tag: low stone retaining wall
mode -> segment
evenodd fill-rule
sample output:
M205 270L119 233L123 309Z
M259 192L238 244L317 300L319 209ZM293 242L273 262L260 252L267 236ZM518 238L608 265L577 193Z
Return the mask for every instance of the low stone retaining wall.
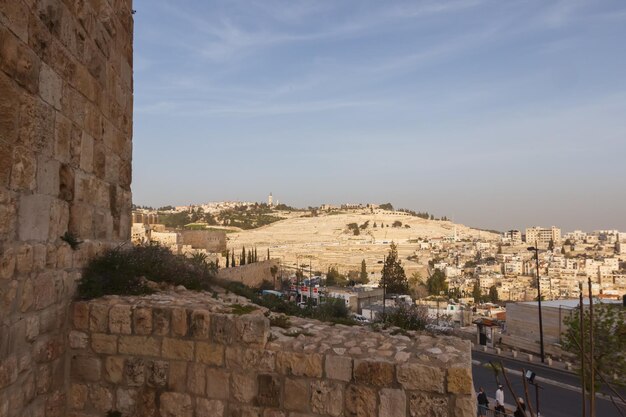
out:
M289 417L338 416L358 417L473 416L475 412L471 372L470 343L451 337L433 337L421 334L393 335L356 326L331 325L311 320L292 318L290 328L271 327L262 307L253 311L229 302L241 302L235 295L224 301L211 298L211 294L183 292L138 297L110 297L73 304L73 328L69 335L71 360L68 416L104 416L108 410L118 410L125 416L196 417L222 416L243 417Z
M220 268L218 271L218 279L226 281L239 282L247 286L256 288L262 285L264 281L266 281L276 285L277 281L272 275L271 268L279 266L278 260L270 259L272 260L261 261L231 268Z

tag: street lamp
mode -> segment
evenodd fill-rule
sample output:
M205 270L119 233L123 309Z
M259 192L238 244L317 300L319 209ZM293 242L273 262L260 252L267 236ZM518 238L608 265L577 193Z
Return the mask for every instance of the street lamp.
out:
M545 364L544 345L543 330L542 317L541 294L540 280L539 271L539 260L538 256L539 250L537 247L528 247L527 250L535 252L536 266L537 289L538 293L538 307L539 319L540 341L540 352L541 362Z
M539 385L539 383L535 381L536 375L533 371L529 370L527 370L525 374L525 377L529 383L535 387L535 397L537 412L537 416L540 416L539 395L539 389L543 389L544 388Z

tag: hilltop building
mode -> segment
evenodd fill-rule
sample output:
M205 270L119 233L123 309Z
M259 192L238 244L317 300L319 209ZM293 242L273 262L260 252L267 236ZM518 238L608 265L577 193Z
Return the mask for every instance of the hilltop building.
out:
M541 227L531 227L526 229L526 242L529 244L536 245L540 248L547 248L550 244L557 245L561 244L561 230L553 225L550 229L545 229Z

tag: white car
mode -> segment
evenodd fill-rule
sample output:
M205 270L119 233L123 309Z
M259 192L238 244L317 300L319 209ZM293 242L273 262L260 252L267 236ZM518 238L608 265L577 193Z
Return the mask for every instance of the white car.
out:
M361 324L365 324L370 323L370 320L363 316L358 314L354 314L353 317L354 320Z

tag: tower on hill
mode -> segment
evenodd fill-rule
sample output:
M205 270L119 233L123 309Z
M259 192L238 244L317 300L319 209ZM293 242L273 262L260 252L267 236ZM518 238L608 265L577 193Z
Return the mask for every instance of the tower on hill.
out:
M273 197L271 191L268 197L268 206L272 207L273 205Z

